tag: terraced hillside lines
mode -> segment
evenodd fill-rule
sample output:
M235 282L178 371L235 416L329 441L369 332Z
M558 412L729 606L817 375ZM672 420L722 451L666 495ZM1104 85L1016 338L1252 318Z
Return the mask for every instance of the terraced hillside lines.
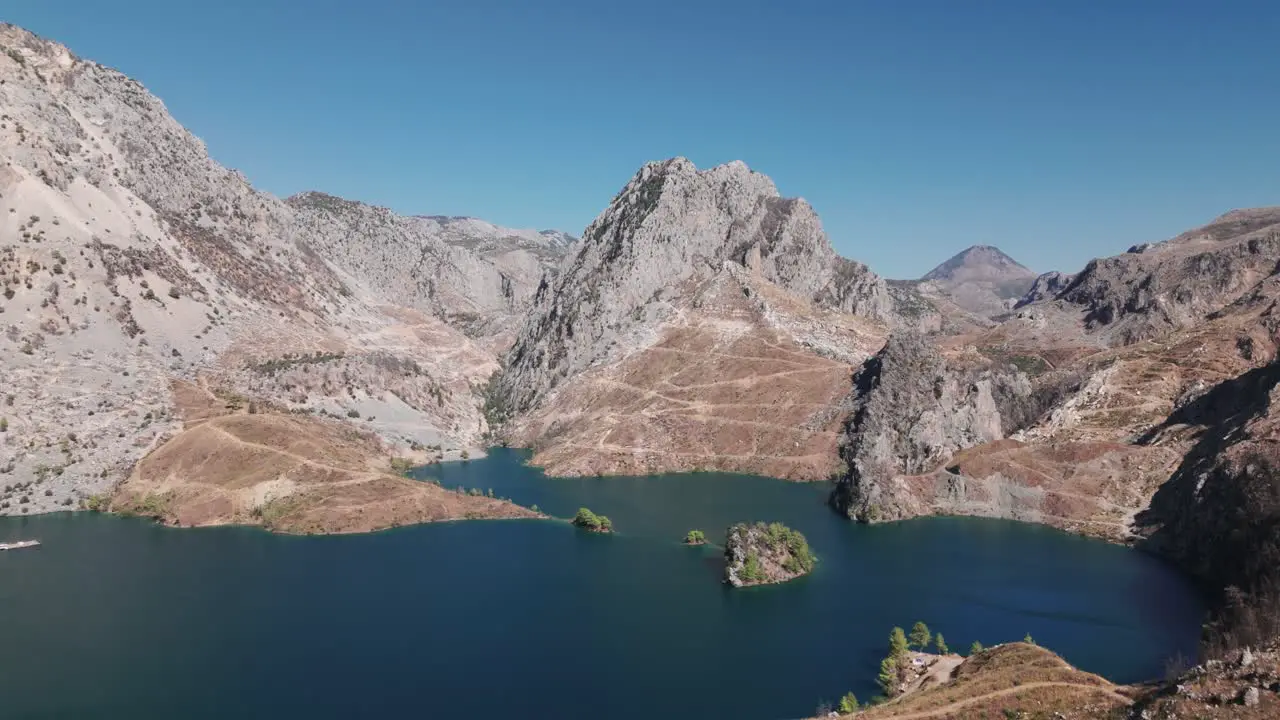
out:
M682 287L670 321L663 323L649 344L614 363L598 365L557 390L543 407L517 420L507 431L511 441L535 447L533 462L558 475L625 474L710 470L752 473L799 480L827 479L838 465L837 446L853 369L847 358L860 358L884 337L877 325L838 311L815 311L810 304L751 274L730 272Z
M832 472L842 416L839 409L848 390L851 366L807 354L762 330L754 330L730 339L720 336L714 328L690 327L671 331L658 345L631 356L617 366L594 371L577 382L572 393L563 393L553 407L580 402L581 406L549 419L553 446L532 459L555 474L591 474L598 471L638 473L694 469L753 472L797 479L820 479Z
M174 403L186 413L184 430L141 460L111 500L112 508L147 515L177 526L256 524L281 532L312 533L364 532L411 523L479 517L535 517L539 515L504 501L463 495L389 473L390 458L377 438L336 421L270 411L250 413L192 383L174 383Z
M855 716L863 720L968 720L976 718L999 718L1008 716L1051 717L1066 720L1101 720L1132 704L1131 690L1114 685L1100 677L1074 668L1050 651L1024 643L1011 643L986 650L967 659L954 670L949 681L910 693L888 703L867 709Z

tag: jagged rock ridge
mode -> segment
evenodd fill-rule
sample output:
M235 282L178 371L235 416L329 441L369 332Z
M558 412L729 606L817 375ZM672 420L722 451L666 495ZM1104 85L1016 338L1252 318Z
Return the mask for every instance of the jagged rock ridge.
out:
M539 287L530 314L505 366L502 391L514 411L528 410L564 379L600 362L613 359L629 346L645 342L644 332L633 321L639 318L670 315L673 306L666 297L683 283L712 276L727 262L747 268L785 290L821 305L884 322L895 317L895 304L884 281L862 265L835 255L812 208L802 200L781 198L770 180L739 161L700 172L687 159L677 158L644 166L590 226L558 278Z

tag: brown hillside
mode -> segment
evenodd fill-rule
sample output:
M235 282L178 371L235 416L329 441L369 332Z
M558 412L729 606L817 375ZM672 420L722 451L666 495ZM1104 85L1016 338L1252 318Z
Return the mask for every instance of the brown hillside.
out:
M954 670L948 682L909 694L851 716L864 720L965 720L984 718L994 720L1007 717L1052 718L1063 720L1094 720L1111 717L1133 702L1134 690L1114 685L1098 676L1078 670L1047 649L1024 643L1011 643L986 650L967 659Z
M266 408L251 414L234 400L230 404L191 383L174 383L174 399L187 421L186 428L140 461L134 471L111 499L112 509L153 516L171 525L186 526L257 524L276 531L295 533L333 533L364 532L413 523L455 519L538 517L536 513L501 500L464 495L390 473L390 455L374 435L355 430L345 423L303 415L283 414Z

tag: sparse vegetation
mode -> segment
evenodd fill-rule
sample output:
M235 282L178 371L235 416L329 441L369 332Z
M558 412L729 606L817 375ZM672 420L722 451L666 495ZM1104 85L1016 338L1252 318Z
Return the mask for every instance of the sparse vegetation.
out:
M684 543L688 545L698 545L705 544L706 540L704 532L700 530L691 530L685 535Z
M839 706L839 712L843 714L850 714L858 711L860 706L854 693L848 692L841 698Z
M325 353L320 350L310 354L299 354L287 353L280 358L272 359L254 363L247 363L246 368L255 372L268 375L275 375L295 367L333 362L344 358L345 354L341 352L331 353Z
M889 639L889 653L881 662L877 682L885 698L892 698L898 694L908 646L908 642L904 632L901 627L893 627Z
M82 500L82 507L86 510L93 512L104 512L108 510L110 506L109 499L103 495L92 495Z
M983 645L979 641L974 641L970 647L969 652L970 656L977 654L983 651L984 649Z

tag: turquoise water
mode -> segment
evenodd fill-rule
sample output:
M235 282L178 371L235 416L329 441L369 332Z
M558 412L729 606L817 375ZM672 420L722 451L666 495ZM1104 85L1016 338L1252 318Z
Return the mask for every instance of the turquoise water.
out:
M497 450L487 459L421 469L420 474L449 486L479 487L567 518L582 504L610 516L619 532L604 537L548 521L480 521L419 526L360 536L283 537L248 528L168 529L139 520L82 514L0 519L0 540L34 537L45 542L40 549L0 553L0 718L422 717L429 718L784 718L802 716L849 690L869 699L889 628L924 619L956 648L1019 639L1028 633L1085 669L1125 682L1160 676L1169 655L1194 653L1202 607L1189 584L1163 564L1141 553L1029 525L980 519L938 518L870 528L849 524L824 507L825 488L714 473L642 478L552 479L524 466L516 451ZM787 585L732 591L722 586L718 549L683 547L684 532L699 527L717 542L728 523L753 519L780 520L804 532L821 561L815 574Z

